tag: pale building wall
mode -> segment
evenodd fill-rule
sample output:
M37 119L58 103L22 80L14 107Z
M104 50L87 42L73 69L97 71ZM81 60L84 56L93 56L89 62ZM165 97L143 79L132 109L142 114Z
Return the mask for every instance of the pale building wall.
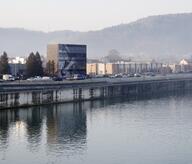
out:
M180 73L181 71L181 65L177 64L170 64L169 66L171 69L173 74L174 73Z
M103 75L107 74L106 73L106 67L104 63L98 63L98 74Z
M188 60L184 59L182 59L179 64L182 65L189 65L189 64Z
M99 74L98 73L97 63L88 63L87 66L87 74L95 75Z
M186 59L182 59L179 63L179 64L181 67L181 72L191 72L192 70L192 62L191 61Z
M118 73L125 73L125 64L118 64Z
M57 73L58 69L58 64L59 50L59 45L57 44L49 44L47 47L47 62L50 61L54 61L55 65L55 70Z
M118 64L111 63L107 63L105 66L106 70L106 74L110 75L115 74L119 73L118 72L117 64L118 66Z

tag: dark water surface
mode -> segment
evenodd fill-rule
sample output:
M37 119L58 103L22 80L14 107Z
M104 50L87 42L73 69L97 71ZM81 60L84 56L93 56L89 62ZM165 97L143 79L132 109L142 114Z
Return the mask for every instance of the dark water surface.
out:
M69 104L65 104L36 107L27 109L9 110L0 111L0 164L59 164L63 163L70 164L157 164L192 164L192 95L186 95L184 96L171 96L162 98L145 100L131 101L112 100L108 101L99 101Z

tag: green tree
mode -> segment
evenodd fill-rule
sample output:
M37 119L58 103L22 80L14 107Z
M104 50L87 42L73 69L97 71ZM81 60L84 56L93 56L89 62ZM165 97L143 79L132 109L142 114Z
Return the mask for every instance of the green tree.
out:
M10 72L10 67L8 61L8 56L6 52L3 52L3 55L1 55L0 60L0 74L9 74Z
M39 76L43 76L43 71L42 62L39 52L35 52L37 53L35 54L32 52L31 52L27 60L27 76L30 77Z
M31 52L27 60L26 67L27 65L27 75L28 77L32 77L36 76L36 60L35 56L33 52Z
M36 52L35 56L36 60L36 75L39 76L43 76L43 69L42 62L39 52Z
M120 53L115 49L113 49L109 51L107 56L106 56L103 58L101 59L105 62L115 62L123 60L120 56Z
M51 62L51 74L54 75L55 73L55 63L53 59Z

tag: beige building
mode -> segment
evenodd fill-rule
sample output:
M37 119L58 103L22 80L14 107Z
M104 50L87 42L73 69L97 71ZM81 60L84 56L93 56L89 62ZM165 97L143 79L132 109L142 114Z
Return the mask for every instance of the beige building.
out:
M111 75L119 73L118 72L118 65L113 63L107 63L106 65L105 63L106 73L106 74Z
M106 73L106 65L103 63L98 63L98 74L101 75L105 75Z
M92 75L103 75L107 74L110 75L119 73L118 68L118 64L110 63L88 63L87 66L87 74Z
M162 67L162 64L160 63L158 63L153 60L154 61L145 62L141 62L137 61L137 62L134 61L130 62L122 61L114 63L91 63L87 64L87 74L100 75L106 75L123 74L135 73L152 72L160 72Z
M54 67L56 72L57 72L59 68L58 69L59 63L58 64L59 60L59 45L57 44L49 44L47 47L47 62L50 61L54 61L55 66Z
M98 73L98 67L97 63L88 63L87 66L87 74L90 75L97 75Z

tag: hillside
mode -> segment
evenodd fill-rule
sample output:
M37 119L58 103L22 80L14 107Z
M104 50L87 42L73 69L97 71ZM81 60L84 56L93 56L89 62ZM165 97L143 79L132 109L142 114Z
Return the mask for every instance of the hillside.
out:
M88 45L88 58L96 58L105 56L110 49L116 49L120 52L122 56L133 57L151 58L160 59L172 59L174 58L179 59L186 56L190 56L192 53L192 14L173 14L171 15L153 16L141 19L133 23L119 25L112 27L106 28L102 30L96 31L83 32L65 31L61 31L51 32L47 33L14 28L12 29L0 28L0 52L7 51L9 55L16 56L21 56L28 55L32 51L38 51L42 54L46 54L46 44L55 42L68 43L80 43Z

